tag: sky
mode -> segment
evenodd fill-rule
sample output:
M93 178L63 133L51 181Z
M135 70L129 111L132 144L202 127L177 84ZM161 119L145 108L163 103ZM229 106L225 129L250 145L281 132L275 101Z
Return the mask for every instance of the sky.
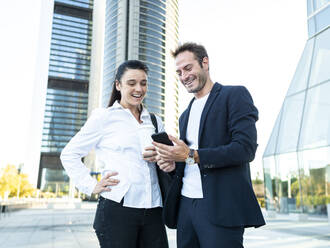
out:
M35 60L38 41L39 15L29 15L29 13L38 13L38 1L30 1L14 0L5 4L0 8L0 31L2 35L0 42L0 110L2 122L0 120L0 168L8 163L14 164L18 164L24 161L24 151L26 147L27 131L29 121L31 113L30 112L32 101L32 84L35 74ZM16 17L18 16L22 17L22 19Z
M258 148L255 160L251 164L251 173L253 179L259 174L259 178L263 179L262 162L262 157L276 119L282 104L307 40L307 16L306 1L300 0L237 0L233 1L225 0L179 0L179 32L180 42L193 41L205 46L209 55L211 79L222 84L233 85L245 85L250 92L259 111L259 119L257 123L258 137ZM192 96L186 93L185 89L180 87L180 113L184 110Z

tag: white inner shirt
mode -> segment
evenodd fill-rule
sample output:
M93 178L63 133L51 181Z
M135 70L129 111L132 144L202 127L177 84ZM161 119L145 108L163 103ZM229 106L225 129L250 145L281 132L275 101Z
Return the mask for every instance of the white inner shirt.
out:
M186 134L186 138L189 143L189 147L192 149L198 149L198 141L200 122L201 116L206 102L208 98L209 94L208 94L203 97L195 100L192 104L190 112L189 117ZM183 181L183 185L181 193L184 196L191 198L203 198L203 194L202 187L200 170L197 163L193 164L195 165L190 165L186 164L184 174Z
M94 148L97 156L97 160L102 177L113 170L119 173L114 178L119 178L120 182L117 186L111 186L111 191L100 193L103 197L114 201L119 202L124 198L123 205L128 207L143 208L150 208L162 206L162 202L155 164L146 162L143 158L138 135L138 130L141 125L152 125L151 119L148 111L144 107L140 117L143 122L140 125L133 115L129 110L124 108L116 101L111 108L103 109L99 109L95 110L82 128L71 140L62 151L61 158L62 164L70 178L81 192L90 195L94 189L97 181L90 176L90 170L82 163L81 158L85 156ZM156 115L159 133L165 129L164 128L160 118Z

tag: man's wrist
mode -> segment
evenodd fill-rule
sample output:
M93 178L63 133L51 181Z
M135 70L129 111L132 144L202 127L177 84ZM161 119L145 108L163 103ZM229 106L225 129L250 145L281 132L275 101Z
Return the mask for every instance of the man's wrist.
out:
M187 148L185 155L183 159L183 161L187 160L187 159L189 156L190 149L188 146L188 150Z
M196 163L194 158L195 156L195 150L193 149L189 149L188 155L187 156L185 160L186 164L191 165L195 164Z
M195 163L200 163L198 151L196 150L194 150L194 159Z

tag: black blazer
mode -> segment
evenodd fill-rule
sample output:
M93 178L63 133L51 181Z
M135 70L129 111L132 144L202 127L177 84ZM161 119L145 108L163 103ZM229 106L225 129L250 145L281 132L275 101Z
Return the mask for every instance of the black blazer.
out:
M258 119L258 112L249 93L245 87L241 86L225 86L215 83L208 98L202 113L200 124L198 141L199 145L198 153L200 160L199 166L201 175L203 194L204 199L208 208L207 215L212 223L223 226L241 226L248 227L252 226L257 227L265 224L261 211L253 190L251 181L249 164L254 158L257 147L256 139L257 135L255 123ZM186 141L186 131L189 117L190 109L194 100L193 98L188 107L180 117L179 121L180 135L180 139ZM183 176L185 163L177 163L176 173Z

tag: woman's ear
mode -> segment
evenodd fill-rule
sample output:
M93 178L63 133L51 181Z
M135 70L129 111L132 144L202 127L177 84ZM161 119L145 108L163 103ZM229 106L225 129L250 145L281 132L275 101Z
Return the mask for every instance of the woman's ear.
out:
M116 86L116 88L119 92L120 90L120 83L117 79L115 82Z

